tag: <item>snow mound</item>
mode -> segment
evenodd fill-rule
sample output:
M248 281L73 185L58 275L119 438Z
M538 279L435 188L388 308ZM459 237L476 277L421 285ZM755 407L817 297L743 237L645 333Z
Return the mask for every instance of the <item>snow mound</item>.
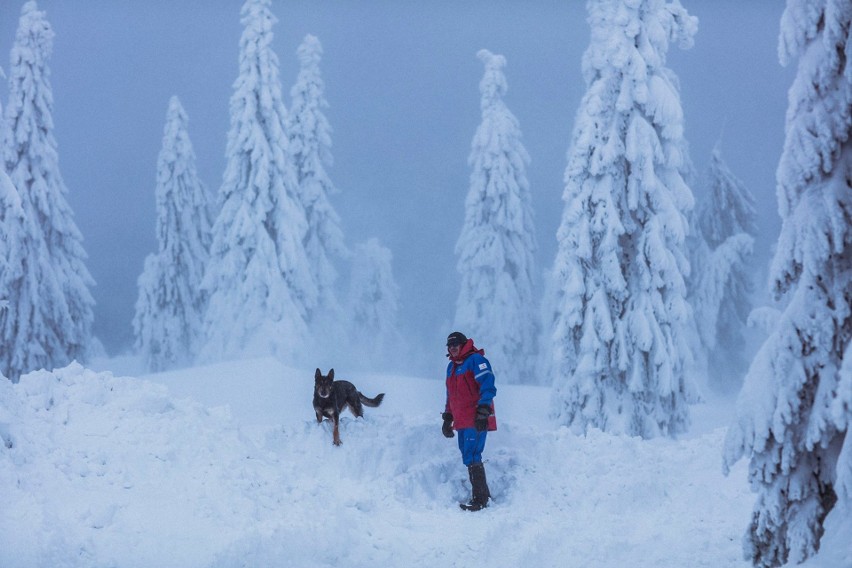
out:
M0 381L0 542L0 567L126 567L343 566L520 566L610 566L748 566L741 557L741 540L752 502L741 463L728 478L721 475L722 428L690 439L645 441L594 431L582 438L534 419L550 391L539 387L506 386L497 394L504 399L499 430L488 437L486 469L494 500L490 509L476 514L461 512L455 503L469 497L469 484L454 441L440 435L441 381L373 375L355 376L355 384L370 395L387 390L386 404L358 419L345 414L341 425L342 447L333 447L329 422L317 425L310 404L310 373L261 362L245 363L237 373L232 364L131 379L74 365L54 372L30 373L17 384ZM203 406L197 398L216 399L215 392L251 391L253 382L266 385L267 395L256 403L281 410L278 424L253 423L247 396L238 401L239 415L228 406Z

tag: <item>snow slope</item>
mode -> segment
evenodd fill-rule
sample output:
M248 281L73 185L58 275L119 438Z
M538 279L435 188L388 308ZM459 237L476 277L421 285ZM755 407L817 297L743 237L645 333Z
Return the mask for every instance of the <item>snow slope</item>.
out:
M311 405L313 369L293 369L267 358L131 378L72 365L56 371L30 373L17 384L0 381L0 548L0 567L122 567L399 566L745 567L740 544L754 498L747 486L745 461L726 478L720 471L724 426L712 423L727 414L727 408L696 408L696 429L682 440L641 440L595 432L580 438L547 422L548 388L498 385L499 430L488 437L486 469L494 499L492 507L478 514L460 511L455 502L468 498L469 488L455 442L441 437L439 414L443 406L443 384L436 380L380 374L336 375L353 381L368 397L386 391L385 403L357 420L346 414L341 427L342 447L332 447L329 423L317 426ZM825 536L834 543L831 557L809 566L851 566L847 528L838 516L838 527ZM133 364L114 360L100 366L132 369Z

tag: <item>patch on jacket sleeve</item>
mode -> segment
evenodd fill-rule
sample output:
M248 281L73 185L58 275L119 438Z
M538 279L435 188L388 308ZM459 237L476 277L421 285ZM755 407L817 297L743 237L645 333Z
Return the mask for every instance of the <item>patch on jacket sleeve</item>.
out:
M480 364L479 365L479 369L482 370L486 370L488 367L486 363L482 363Z

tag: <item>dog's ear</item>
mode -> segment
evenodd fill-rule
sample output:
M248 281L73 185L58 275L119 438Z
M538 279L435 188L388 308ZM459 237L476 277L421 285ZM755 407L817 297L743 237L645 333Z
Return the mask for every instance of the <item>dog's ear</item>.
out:
M318 380L321 376L321 372L319 368L317 368L315 372L315 380Z
M333 381L334 375L334 370L335 369L331 368L328 374L329 379L332 379Z

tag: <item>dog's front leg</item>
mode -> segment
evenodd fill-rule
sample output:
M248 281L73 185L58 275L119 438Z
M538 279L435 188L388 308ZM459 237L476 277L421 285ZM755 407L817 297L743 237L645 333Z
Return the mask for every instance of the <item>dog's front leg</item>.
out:
M333 444L336 446L340 446L342 442L340 438L339 431L339 417L335 416L333 419L334 426L333 431Z
M321 412L319 411L315 411L317 423L321 423L323 419L323 416Z

